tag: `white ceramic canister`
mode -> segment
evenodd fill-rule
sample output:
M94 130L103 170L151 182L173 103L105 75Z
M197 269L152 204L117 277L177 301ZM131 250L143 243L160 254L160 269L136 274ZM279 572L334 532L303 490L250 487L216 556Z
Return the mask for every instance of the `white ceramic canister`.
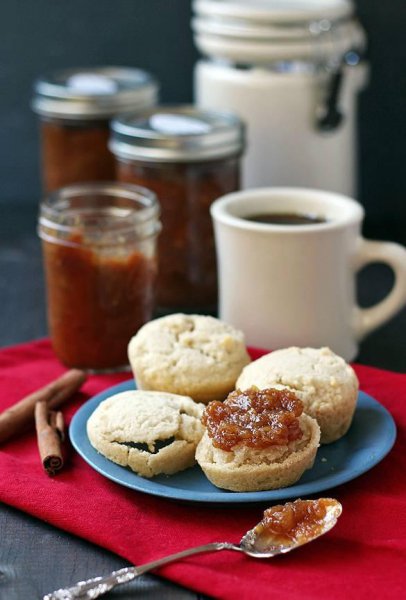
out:
M197 63L195 71L195 99L199 107L234 110L247 124L247 149L243 166L243 187L274 186L297 186L324 189L352 196L356 195L357 139L357 94L365 85L367 74L366 64L361 59L365 46L365 35L356 18L351 0L195 0L193 26L196 45L205 57Z

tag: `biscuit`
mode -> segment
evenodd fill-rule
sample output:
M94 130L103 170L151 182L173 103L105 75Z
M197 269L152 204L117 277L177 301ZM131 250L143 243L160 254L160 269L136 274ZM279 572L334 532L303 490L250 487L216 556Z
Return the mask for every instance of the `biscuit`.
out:
M195 462L195 449L204 432L204 428L200 420L205 406L197 403L190 398L172 394L157 392L149 392L137 390L119 393L100 403L87 421L87 431L90 442L96 450L110 460L122 466L130 468L142 477L152 477L161 473L169 475L192 466Z
M358 380L352 368L340 357L335 354L328 348L319 349L292 347L275 351L260 358L244 368L237 382L237 388L246 389L254 385L261 389L272 387L286 387L297 395L303 402L305 412L318 421L321 431L321 443L326 444L336 441L346 433L351 424L356 405L358 389Z
M189 396L198 402L208 402L214 399L223 400L234 387L236 381L244 366L251 362L245 346L243 333L214 317L197 315L173 314L152 321L143 326L131 340L128 349L129 360L140 389L147 390L156 390Z
M238 492L247 492L269 490L287 487L298 481L305 471L313 466L320 439L320 429L315 419L304 414L299 417L300 427L304 435L300 440L291 442L287 445L267 448L259 450L245 447L241 445L229 452L214 447L206 430L197 447L196 459L208 479L217 487Z

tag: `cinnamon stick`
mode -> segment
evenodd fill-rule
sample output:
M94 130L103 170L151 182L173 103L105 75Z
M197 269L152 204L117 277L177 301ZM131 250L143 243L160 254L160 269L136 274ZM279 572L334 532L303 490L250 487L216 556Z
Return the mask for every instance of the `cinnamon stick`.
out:
M45 471L51 476L56 474L63 466L63 458L61 442L64 434L64 430L63 417L61 412L50 411L46 401L41 401L36 403L35 408L35 422L36 426L38 447L42 463Z
M86 373L77 369L71 369L57 379L47 385L24 398L2 413L0 415L0 443L7 441L14 435L23 432L34 420L35 406L37 402L46 402L49 409L59 408L64 403L80 388L86 379Z
M64 429L64 420L63 413L60 411L50 411L50 423L52 427L56 430L60 438L61 442L63 442L65 438Z

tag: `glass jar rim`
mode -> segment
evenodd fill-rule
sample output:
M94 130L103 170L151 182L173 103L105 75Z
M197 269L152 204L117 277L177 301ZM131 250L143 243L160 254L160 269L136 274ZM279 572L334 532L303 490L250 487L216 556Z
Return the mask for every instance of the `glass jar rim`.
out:
M110 182L86 182L78 184L69 185L54 191L44 198L40 206L38 234L41 238L49 240L52 236L43 232L43 228L61 234L68 234L78 229L78 223L65 223L61 222L62 215L78 216L82 214L90 215L101 207L91 204L91 199L99 198L123 200L129 201L128 206L115 206L120 212L114 213L114 231L118 234L124 234L136 230L140 232L139 238L155 235L160 231L160 207L156 194L147 188L133 184ZM70 202L74 201L78 203L76 207L70 206ZM88 229L96 230L98 226L94 225ZM114 208L114 202L112 202L110 208ZM82 199L83 205L79 206ZM107 202L105 207L109 207ZM110 219L112 215L107 215Z

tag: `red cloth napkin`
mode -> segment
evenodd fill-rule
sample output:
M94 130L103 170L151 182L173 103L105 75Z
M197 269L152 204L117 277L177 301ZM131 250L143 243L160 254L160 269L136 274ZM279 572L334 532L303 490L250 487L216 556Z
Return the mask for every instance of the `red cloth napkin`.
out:
M394 448L380 464L359 478L328 493L343 502L343 514L334 530L316 542L283 557L263 561L227 551L196 556L161 569L159 574L187 587L220 599L284 598L284 600L389 599L404 597L406 566L406 490L405 467L406 445L406 376L356 365L362 389L376 398L392 413L398 428L398 437ZM0 447L0 500L114 552L135 564L140 564L186 548L214 541L238 541L243 533L261 519L264 506L243 505L226 507L179 503L128 490L106 479L93 470L73 451L64 471L50 479L41 468L34 433L29 433ZM65 370L56 359L48 342L44 340L4 349L0 353L0 411L59 375ZM65 412L68 420L85 400L112 385L129 378L128 374L92 376ZM261 356L261 351L252 350L253 359ZM55 578L55 587L64 584Z

